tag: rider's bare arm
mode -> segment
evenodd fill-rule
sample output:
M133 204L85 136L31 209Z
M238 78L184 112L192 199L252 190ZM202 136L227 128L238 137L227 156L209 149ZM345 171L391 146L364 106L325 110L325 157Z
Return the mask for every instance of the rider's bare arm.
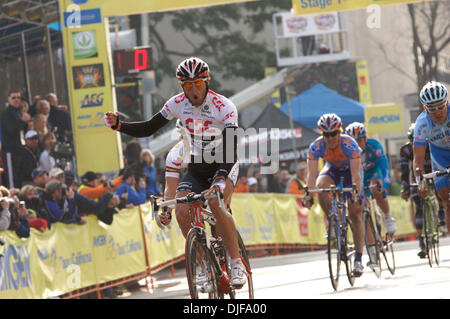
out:
M422 173L424 172L424 162L426 150L426 146L413 146L414 157L413 158L413 163L414 173L416 177L416 168L419 168Z
M360 158L350 159L350 168L352 179L352 183L356 185L357 191L359 195L361 192L361 184L362 180L360 172L361 164L361 160Z
M318 160L312 160L308 159L307 162L307 172L308 170L307 177L307 185L310 190L315 189L316 187L316 181L318 173Z
M164 200L170 200L175 198L177 186L178 186L179 178L171 177L166 177L165 181Z

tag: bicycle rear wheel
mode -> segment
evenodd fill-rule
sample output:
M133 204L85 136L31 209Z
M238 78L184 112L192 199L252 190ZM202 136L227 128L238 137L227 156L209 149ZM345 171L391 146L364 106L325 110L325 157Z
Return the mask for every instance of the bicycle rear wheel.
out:
M348 226L346 228L342 233L343 239L343 245L342 249L345 255L343 256L346 268L347 277L349 282L352 287L355 281L355 277L353 274L353 267L355 251L355 246L353 236L353 227L351 222L348 218L346 221ZM351 232L352 237L350 238L349 232Z
M208 252L206 247L202 244L203 236L196 228L191 228L186 239L185 252L186 272L190 295L192 299L202 299L206 298L211 299L215 299L219 298L218 282L215 270L210 259L210 255ZM204 263L203 269L206 273L206 277L204 282L199 282L199 275L202 270L202 263ZM198 287L207 285L209 289L201 291L203 290Z
M380 249L380 245L378 237L379 237L377 233L371 216L370 211L364 211L363 213L364 237L365 244L367 252L369 259L369 266L375 274L377 278L381 278L381 266ZM372 238L372 242L371 244L369 238Z
M246 269L247 275L247 282L243 287L238 290L231 288L230 291L230 299L235 299L239 295L244 294L246 290L248 293L248 298L250 299L254 299L254 293L252 273L250 263L246 249L243 241L238 231L237 233L238 243L241 259ZM228 270L231 267L227 267ZM228 275L231 277L231 274Z
M328 256L329 272L332 285L335 291L337 290L339 278L340 265L341 261L340 233L338 220L336 215L330 215L328 219L328 234L327 239L328 245L327 252Z

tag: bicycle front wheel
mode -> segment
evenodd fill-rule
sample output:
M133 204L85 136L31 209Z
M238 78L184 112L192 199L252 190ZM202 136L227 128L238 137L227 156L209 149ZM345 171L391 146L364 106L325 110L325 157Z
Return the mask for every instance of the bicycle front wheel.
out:
M340 233L338 220L336 215L330 215L328 219L328 232L327 241L328 251L327 249L329 268L329 272L332 286L336 291L338 286L340 266L341 260Z
M378 279L381 277L381 267L380 248L379 237L372 219L372 217L369 211L364 211L363 214L364 236L365 244L367 252L369 258L369 262L368 266L372 269Z
M241 295L244 296L247 291L249 299L254 299L254 292L253 283L252 272L248 255L243 241L238 231L237 236L240 256L243 263L246 269L247 277L247 283L243 287L238 290L231 288L230 291L230 299L235 299Z
M430 267L433 267L433 257L435 250L433 246L434 246L433 239L434 230L432 216L432 208L430 204L427 200L424 200L423 207L423 230L422 235L424 238L426 251L427 253L428 260Z
M395 271L395 261L393 244L394 242L393 236L390 234L386 233L386 234L383 240L383 247L382 252L386 263L389 270L392 275L394 275Z
M185 250L186 273L191 299L219 299L218 280L207 249L203 244L204 236L196 228L191 228L186 239Z
M351 222L348 218L346 221L347 225L342 233L343 241L344 243L342 249L345 255L345 260L344 260L346 268L346 272L348 280L351 286L353 286L355 281L355 277L353 274L353 269L355 250L355 246L353 236L353 227Z
M432 254L434 261L438 266L440 262L439 253L439 238L440 234L439 229L439 219L437 209L432 204L430 214L430 221L432 233L431 234L431 246Z

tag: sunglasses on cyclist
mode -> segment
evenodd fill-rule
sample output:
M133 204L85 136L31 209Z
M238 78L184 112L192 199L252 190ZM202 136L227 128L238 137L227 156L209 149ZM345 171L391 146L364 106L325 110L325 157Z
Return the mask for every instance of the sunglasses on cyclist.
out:
M186 88L190 88L194 86L199 87L207 80L205 79L196 79L198 80L190 81L185 81L181 82L181 85Z
M449 101L445 101L445 102L438 106L430 107L426 107L426 108L429 113L433 113L437 111L441 111L447 106L448 102Z
M339 131L337 129L336 131L330 132L325 132L321 133L324 135L322 136L326 138L330 137L333 137L337 135Z

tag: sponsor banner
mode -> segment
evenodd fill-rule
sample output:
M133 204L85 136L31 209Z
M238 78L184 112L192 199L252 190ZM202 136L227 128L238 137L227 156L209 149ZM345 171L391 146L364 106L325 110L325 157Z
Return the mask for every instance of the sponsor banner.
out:
M389 5L405 3L411 3L427 1L432 1L430 0L292 0L292 6L294 10L294 14L301 15L334 11L354 10L359 9L365 9L371 5Z
M340 31L338 14L335 12L307 15L298 16L293 14L289 12L281 13L283 28L283 37L297 37L327 33L338 32Z
M117 108L115 101L115 92L112 88L114 82L111 72L112 68L109 57L108 49L109 35L107 39L105 30L107 29L102 8L104 1L86 0L58 0L61 13L61 18L65 20L62 26L62 34L64 45L69 101L72 123L74 144L78 175L82 175L87 171L110 172L119 170L122 164L121 136L105 126L103 118L106 112L113 111ZM102 154L102 156L96 156L96 160L92 161L93 154Z
M4 256L0 264L0 299L45 299L85 287L121 278L145 271L148 260L152 268L165 263L184 254L185 241L175 219L169 231L161 231L152 219L150 203L135 208L122 210L115 215L113 225L106 225L98 221L95 216L89 215L85 225L69 225L61 223L52 224L52 228L42 233L32 228L30 238L20 238L12 231L2 231L0 235L6 242L0 249ZM235 223L246 245L285 244L326 245L326 219L317 202L308 210L302 207L298 196L286 194L246 194L238 193L233 195L231 206ZM410 203L403 200L398 196L388 196L391 212L397 223L397 236L416 233L410 214ZM148 256L146 260L142 229L144 229ZM142 214L142 225L140 217L139 209Z
M178 225L174 211L172 211L172 220L170 229L161 230L152 218L151 204L146 204L141 206L141 210L143 219L144 230L147 246L147 252L150 265L151 268L162 264L185 254L185 240Z
M135 208L125 209L114 215L114 222L110 225L98 222L96 216L89 215L89 240L91 249L95 262L96 283L102 283L122 278L134 274L146 271L146 263L144 245L139 214L139 207L133 207Z
M368 64L366 60L360 60L355 63L357 80L359 93L359 101L363 104L367 105L372 104L370 84L369 79L369 75Z
M366 123L365 123L368 133L373 134L386 133L401 132L404 130L403 125L403 110L402 106L398 105L390 104L381 104L377 105L370 105L365 108L365 115Z

